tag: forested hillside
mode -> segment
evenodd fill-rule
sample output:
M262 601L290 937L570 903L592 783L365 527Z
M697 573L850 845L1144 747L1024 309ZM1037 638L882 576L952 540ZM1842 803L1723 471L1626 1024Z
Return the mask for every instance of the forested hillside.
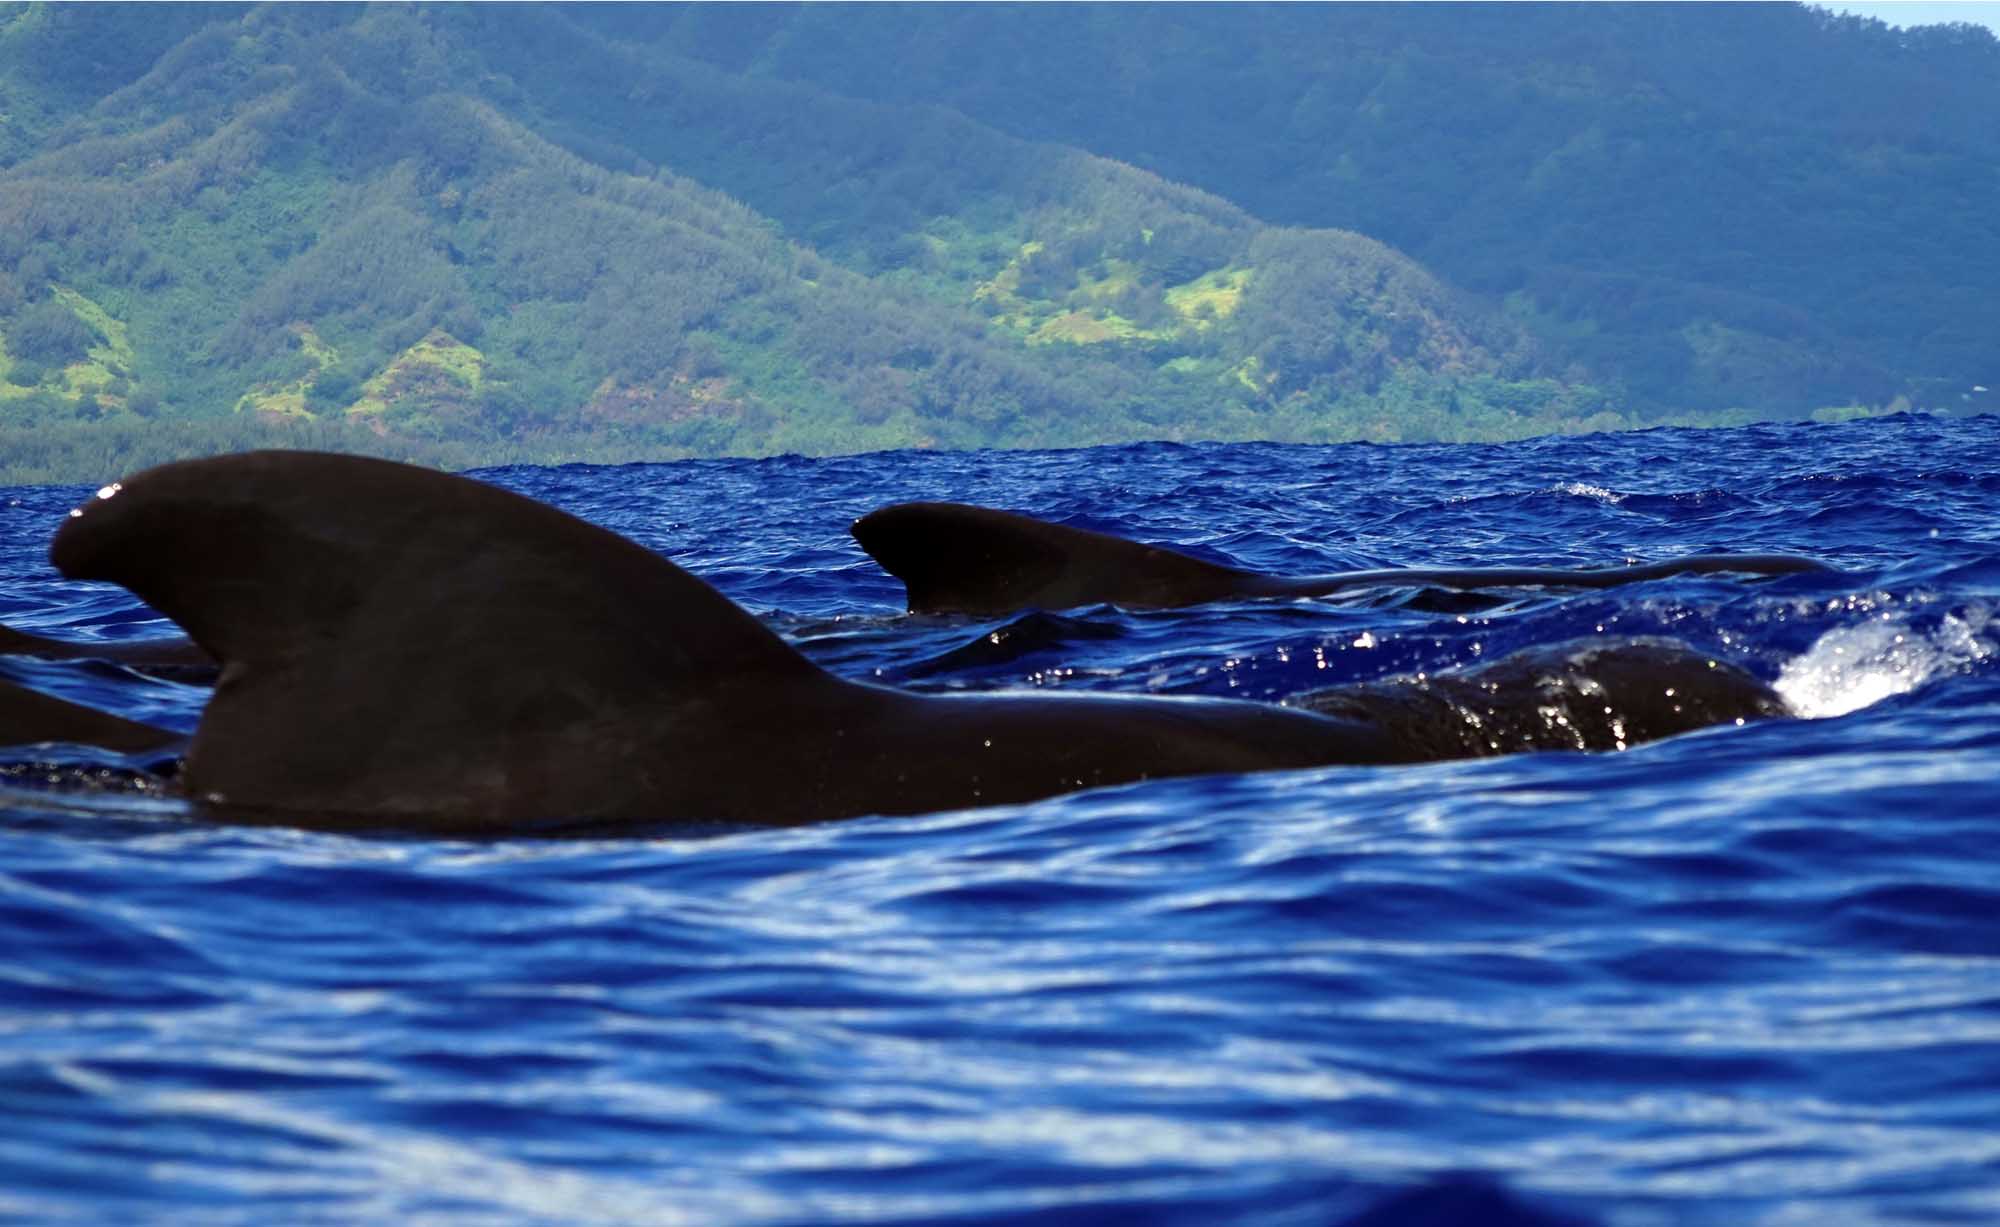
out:
M1906 395L1941 405L2000 375L2000 126L2000 43L1974 24L1903 29L1794 4L1590 4L1161 5L1139 18L1120 6L724 7L680 5L577 14L625 36L758 78L806 82L846 96L945 106L1015 135L1073 144L1220 194L1270 223L1348 228L1390 243L1453 283L1500 300L1544 339L1628 391L1639 410L1747 406L1774 413Z
M1546 76L1554 59L1487 46L1485 75L1409 84L1392 110L1408 147L1323 123L1387 56L1394 13L1440 6L1246 8L179 5L0 5L0 481L91 476L175 454L276 442L351 447L448 463L932 446L1061 445L1140 438L1468 439L1629 425L1697 411L1714 418L1872 403L1968 382L1992 336L1990 302L1939 292L1965 311L1936 325L1938 297L1862 344L1870 304L1912 295L1913 275L1815 306L1800 285L1888 276L1878 250L1831 270L1771 259L1762 229L1720 252L1673 252L1667 237L1621 240L1606 219L1644 220L1650 208L1588 210L1556 188L1580 219L1503 217L1519 201L1464 180L1491 140L1510 62ZM1970 178L1992 173L1989 132L1881 123L1878 158L1894 171L1919 136ZM1513 91L1523 115L1599 107L1606 78L1587 64ZM1395 60L1445 61L1480 37L1440 17L1409 17ZM1993 258L1991 213L1937 224L1926 242L1966 245L1961 281ZM1373 40L1344 35L1351 63L1310 56L1351 9L1369 9ZM1562 245L1592 227L1596 265ZM1975 64L1991 47L1967 37L1948 46ZM1287 125L1273 124L1273 100L1297 86Z

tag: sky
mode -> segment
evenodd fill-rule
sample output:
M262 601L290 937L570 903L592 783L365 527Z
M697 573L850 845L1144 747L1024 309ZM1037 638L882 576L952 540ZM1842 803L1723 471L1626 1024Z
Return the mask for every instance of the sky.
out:
M1877 19L1894 26L1906 26L1955 22L1976 22L2000 34L2000 2L1973 1L1955 2L1948 0L1881 0L1881 2L1863 3L1827 2L1823 6L1838 12L1850 13Z

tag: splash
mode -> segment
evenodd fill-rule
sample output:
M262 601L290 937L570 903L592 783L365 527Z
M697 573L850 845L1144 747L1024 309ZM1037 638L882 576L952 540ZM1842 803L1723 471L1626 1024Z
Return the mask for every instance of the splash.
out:
M1923 632L1901 619L1890 617L1827 631L1802 655L1784 664L1773 687L1800 716L1815 718L1843 715L1914 689L1935 678L1960 672L2000 651L1987 633L1992 625L1992 611L1977 605L1960 613L1947 613L1934 631Z
M1553 491L1577 497L1590 498L1615 505L1624 502L1628 496L1601 486L1573 481L1552 488Z

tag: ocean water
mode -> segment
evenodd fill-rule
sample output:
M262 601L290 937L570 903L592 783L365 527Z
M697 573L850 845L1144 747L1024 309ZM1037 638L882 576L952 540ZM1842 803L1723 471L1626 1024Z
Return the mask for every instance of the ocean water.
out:
M494 470L479 475L621 531L705 577L838 674L930 689L1124 691L1265 698L1401 672L1446 670L1577 635L1675 635L1772 680L1803 718L1709 730L1623 751L1159 781L998 808L773 830L688 830L628 839L445 841L212 825L105 755L47 747L0 753L0 1222L235 1224L1185 1223L1190 1224L1988 1224L2000 1214L2000 418L1913 418L1553 439L1498 446L1175 446ZM853 516L908 497L984 502L1287 573L1416 564L1605 564L1701 550L1808 552L1841 570L1769 580L1699 576L1580 594L1517 590L1498 606L1457 613L1410 592L987 620L903 616L900 589L845 536ZM87 488L0 489L0 622L63 637L125 638L169 629L120 589L61 581L43 560L48 535ZM103 665L9 660L0 676L130 715L190 729L205 692Z

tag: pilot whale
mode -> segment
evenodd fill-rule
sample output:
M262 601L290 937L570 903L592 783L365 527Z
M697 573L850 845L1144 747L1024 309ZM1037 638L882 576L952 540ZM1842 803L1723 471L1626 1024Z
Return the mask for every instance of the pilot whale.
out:
M1814 559L1782 554L1727 554L1687 556L1638 565L1587 569L1480 567L1364 570L1303 577L1280 577L1216 564L1174 550L978 506L944 502L913 502L884 507L856 520L849 531L864 550L905 584L910 612L996 616L1031 608L1053 610L1107 603L1130 608L1177 608L1235 598L1319 596L1346 590L1389 585L1476 589L1530 586L1602 588L1689 573L1735 572L1768 575L1827 569Z
M94 746L124 754L165 750L183 739L180 734L47 695L0 678L0 746L17 746L44 743L64 743Z
M1390 760L1384 734L1369 724L1260 704L1191 699L1023 695L929 696L846 681L824 672L701 580L623 537L492 485L388 461L307 452L257 452L170 464L136 475L77 509L56 534L49 557L66 577L119 582L183 628L223 669L188 750L180 781L196 797L257 808L499 825L547 817L788 823L866 813L902 814L1014 801L1155 776Z
M189 681L208 681L215 675L215 663L193 643L183 638L151 638L117 641L82 641L55 639L0 625L0 656L24 656L47 660L97 660L123 665L136 671Z
M287 451L250 453L162 465L102 490L59 528L49 556L66 577L119 582L182 627L222 669L178 777L194 798L308 826L356 816L433 831L494 834L562 819L600 826L693 819L766 825L1027 801L1083 788L1162 777L1341 764L1389 763L1482 751L1476 746L1431 747L1360 702L1316 710L1217 699L1037 694L922 695L838 678L820 669L704 582L636 543L547 506L475 480L359 456ZM1741 674L1742 692L1720 718L1782 712L1763 685ZM1713 664L1676 644L1639 689Z

